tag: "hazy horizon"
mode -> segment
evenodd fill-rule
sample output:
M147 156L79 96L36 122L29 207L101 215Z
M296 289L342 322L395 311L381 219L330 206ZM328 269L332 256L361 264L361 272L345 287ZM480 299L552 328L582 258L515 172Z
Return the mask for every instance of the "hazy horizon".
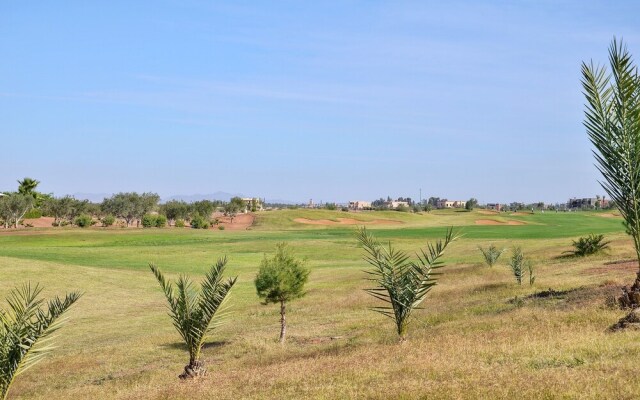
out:
M632 2L536 2L335 2L312 4L291 2L214 4L192 0L180 1L88 3L77 1L50 3L6 2L0 6L0 117L4 151L0 161L0 191L16 190L16 180L28 176L42 181L39 190L59 194L157 191L162 197L223 192L299 202L341 202L390 196L438 197L486 202L563 202L572 197L603 195L583 121L580 66L582 61L607 62L607 49L614 36L624 39L632 54L640 55L640 29L636 21L640 4Z

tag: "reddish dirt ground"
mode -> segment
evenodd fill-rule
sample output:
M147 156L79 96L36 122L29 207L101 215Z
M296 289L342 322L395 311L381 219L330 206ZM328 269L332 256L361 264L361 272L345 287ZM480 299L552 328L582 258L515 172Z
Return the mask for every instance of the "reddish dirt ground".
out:
M220 221L219 226L224 226L226 230L245 230L252 226L255 220L255 215L248 213L246 214L239 214L234 218L232 224L229 217L221 216L213 216ZM218 228L214 226L214 230Z
M31 224L34 228L35 227L39 228L52 227L52 222L53 224L54 218L52 217L40 217L42 218L32 219L26 219L21 222L25 225Z

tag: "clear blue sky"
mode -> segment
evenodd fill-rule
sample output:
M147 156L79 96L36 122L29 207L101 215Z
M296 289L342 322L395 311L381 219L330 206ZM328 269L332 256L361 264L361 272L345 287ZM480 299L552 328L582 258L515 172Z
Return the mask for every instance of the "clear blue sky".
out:
M469 2L326 1L310 2L118 1L67 1L59 2L4 1L0 5L0 190L15 190L17 179L28 176L41 180L41 190L59 195L80 192L155 191L164 196L222 191L272 198L339 202L388 196L436 196L457 199L477 198L482 202L507 201L564 201L570 197L603 194L582 123L583 103L580 82L580 61L591 59L606 63L607 48L614 35L624 38L633 54L640 55L640 2L537 1Z

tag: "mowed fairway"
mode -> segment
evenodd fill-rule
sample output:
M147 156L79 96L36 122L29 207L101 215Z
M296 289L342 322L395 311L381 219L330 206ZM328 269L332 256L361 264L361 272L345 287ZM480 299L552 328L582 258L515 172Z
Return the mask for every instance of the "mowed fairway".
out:
M57 335L57 349L44 361L16 379L9 398L85 399L300 398L349 398L640 398L640 385L637 380L637 361L640 354L640 332L607 333L607 328L626 313L606 306L605 297L617 294L620 286L631 282L637 270L633 248L619 217L595 213L497 214L445 211L421 215L394 212L346 213L335 211L288 210L259 213L254 227L247 231L172 229L37 229L0 233L0 297L24 281L41 282L47 296L77 289L86 293L68 315L69 321ZM355 225L342 223L317 225L294 222L298 219L337 221L346 217L368 226L380 239L390 240L401 249L415 250L442 236L448 226L458 227L465 236L448 249L443 276L411 323L408 342L398 344L392 321L368 309L378 303L362 290L369 286L353 232ZM189 358L168 316L163 295L147 266L152 261L173 277L186 272L198 281L209 265L222 255L229 256L228 273L240 276L230 300L233 313L227 324L217 330L203 352L209 375L203 380L185 383L177 379ZM261 306L252 282L264 252L272 252L278 241L288 241L298 256L307 257L311 272L307 296L288 305L289 337L284 347L278 343L278 306ZM520 246L536 265L536 285L517 287L506 264L508 251L492 269L483 265L477 247L491 244L504 247ZM610 253L584 259L560 257L576 237L592 233L604 233L612 241ZM549 288L567 293L558 298L533 299L526 296Z

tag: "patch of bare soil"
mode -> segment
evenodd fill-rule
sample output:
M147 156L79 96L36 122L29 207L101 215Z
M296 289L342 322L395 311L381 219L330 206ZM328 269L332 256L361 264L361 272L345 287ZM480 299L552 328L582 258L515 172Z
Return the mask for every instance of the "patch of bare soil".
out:
M529 212L516 212L509 214L512 216L527 216L532 214Z
M234 230L232 231L241 230L246 230L252 226L255 220L255 216L250 213L245 214L240 214L235 217L232 223L230 217L221 216L217 217L219 221L219 226L224 226L224 230ZM218 229L215 226L214 229Z
M30 219L24 219L22 223L25 226L32 225L32 227L41 228L48 227L52 227L52 223L54 222L54 218L52 217L40 217L42 218Z
M607 262L600 266L589 268L585 271L592 274L599 274L610 273L613 271L632 272L636 272L638 269L638 260L620 260L618 261Z
M516 221L510 220L512 221L503 222L495 220L487 219L479 219L481 220L476 220L475 223L477 225L525 225L525 223L521 221Z
M318 220L303 218L295 218L294 222L313 225L321 225L325 226L338 225L384 225L401 224L402 222L393 220L379 219L368 221L362 221L350 218L337 218L336 221L324 219L318 219Z
M555 290L550 288L521 298L510 299L508 303L515 303L522 302L545 306L552 304L560 308L583 308L589 304L596 303L604 304L608 299L618 294L621 286L614 282L607 282L595 287L581 287L565 290Z

